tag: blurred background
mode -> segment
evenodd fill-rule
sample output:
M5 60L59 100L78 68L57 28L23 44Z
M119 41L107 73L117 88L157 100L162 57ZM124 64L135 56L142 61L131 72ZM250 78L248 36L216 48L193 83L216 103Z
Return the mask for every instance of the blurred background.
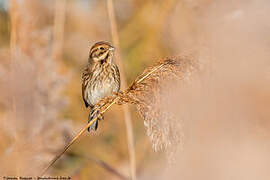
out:
M131 0L113 0L119 44L116 50L122 56L117 62L122 64L122 69L128 85L148 66L165 57L186 54L198 59L203 72L184 88L175 89L170 105L164 109L178 118L183 127L178 131L183 131L182 148L170 156L169 165L167 153L154 151L147 135L143 120L136 111L135 107L130 106L136 162L136 171L137 179L254 179L269 179L270 151L270 109L270 1L266 0ZM88 114L81 97L81 73L87 62L89 49L95 42L102 40L113 42L107 0L0 0L0 163L0 176L36 176L87 122ZM73 179L123 179L131 177L130 161L123 107L115 105L105 115L105 120L101 122L97 132L84 134L50 170L48 174L54 176L69 176Z

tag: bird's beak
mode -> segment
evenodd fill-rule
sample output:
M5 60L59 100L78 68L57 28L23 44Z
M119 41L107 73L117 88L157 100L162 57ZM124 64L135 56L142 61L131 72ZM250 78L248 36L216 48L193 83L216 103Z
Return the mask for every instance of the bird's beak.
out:
M112 46L109 48L109 50L114 51L115 48Z

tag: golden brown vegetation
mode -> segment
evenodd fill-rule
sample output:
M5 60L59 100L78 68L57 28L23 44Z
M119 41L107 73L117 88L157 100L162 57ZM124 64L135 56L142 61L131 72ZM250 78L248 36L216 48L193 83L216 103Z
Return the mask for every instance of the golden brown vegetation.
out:
M118 94L103 100L96 108L101 113L106 109L105 119L96 133L84 133L80 138L50 170L47 175L55 175L69 176L73 179L127 179L132 176L130 168L127 141L122 107L111 104L133 104L131 111L134 136L134 146L136 154L136 171L137 179L183 179L187 180L202 179L212 180L221 179L269 179L269 162L268 157L270 132L269 116L270 97L269 28L269 2L265 0L223 0L219 1L207 0L171 0L167 1L155 0L114 0L115 19L118 25L118 34L123 66L129 87ZM106 2L97 0L58 1L26 0L0 0L0 161L0 176L13 176L36 175L55 157L78 131L86 125L88 112L83 106L80 89L80 77L82 68L87 61L88 49L95 42L99 40L111 41L110 22ZM162 57L187 53L193 56L180 56L166 59ZM157 59L164 59L159 64L149 67ZM170 166L163 160L167 158L173 161Z

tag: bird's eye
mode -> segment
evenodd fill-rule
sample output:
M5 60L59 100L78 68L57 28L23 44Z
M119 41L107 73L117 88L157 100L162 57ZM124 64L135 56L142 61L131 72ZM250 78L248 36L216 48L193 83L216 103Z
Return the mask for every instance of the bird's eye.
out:
M104 47L100 47L100 50L105 50Z

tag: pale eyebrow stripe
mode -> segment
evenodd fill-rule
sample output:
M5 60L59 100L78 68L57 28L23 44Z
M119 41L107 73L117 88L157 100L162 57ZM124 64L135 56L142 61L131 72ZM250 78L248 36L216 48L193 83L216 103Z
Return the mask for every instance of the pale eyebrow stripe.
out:
M95 52L100 48L98 47L96 47L90 50L90 54L94 53Z

